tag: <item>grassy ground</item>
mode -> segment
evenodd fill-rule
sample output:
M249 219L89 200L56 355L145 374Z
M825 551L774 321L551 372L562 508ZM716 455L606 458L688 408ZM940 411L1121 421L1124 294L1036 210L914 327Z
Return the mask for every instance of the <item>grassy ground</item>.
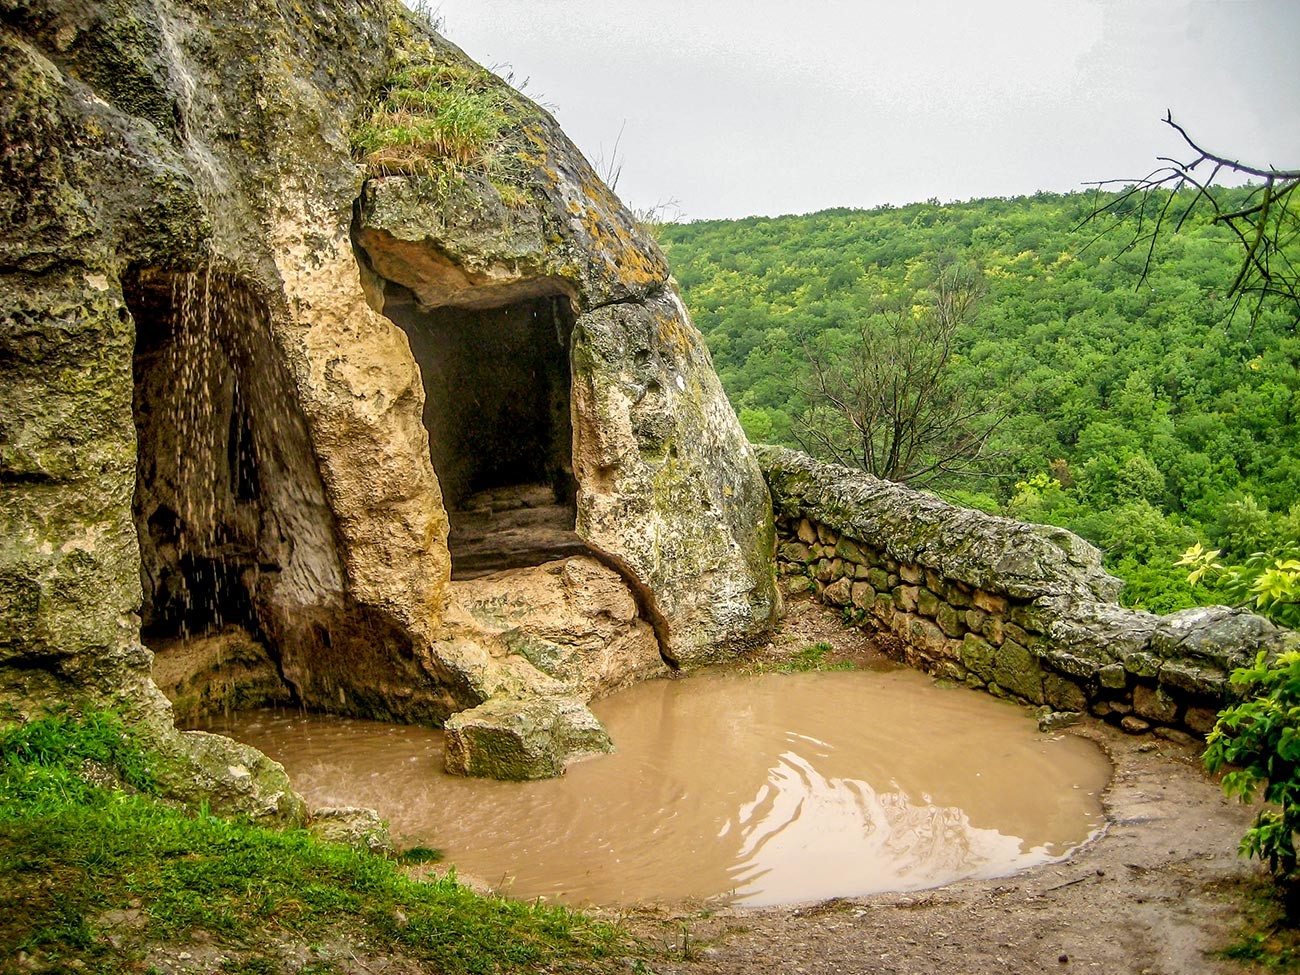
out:
M78 719L56 716L9 732L0 738L0 972L39 971L129 972L178 971L191 967L234 973L328 973L367 970L362 958L400 960L397 970L484 973L603 967L632 946L620 929L575 912L478 896L449 879L420 883L405 876L397 864L380 856L320 841L305 830L273 830L177 807L156 795L154 760L111 715L97 714Z
M1300 929L1295 918L1288 918L1282 898L1278 890L1269 879L1261 877L1247 883L1231 885L1224 894L1233 902L1241 905L1242 919L1230 942L1215 954L1220 958L1241 962L1245 971L1300 972Z

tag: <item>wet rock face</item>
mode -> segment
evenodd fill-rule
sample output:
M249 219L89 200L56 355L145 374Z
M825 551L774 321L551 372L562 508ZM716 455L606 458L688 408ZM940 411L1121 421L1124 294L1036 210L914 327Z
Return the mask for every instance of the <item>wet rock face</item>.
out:
M452 602L469 617L461 624L474 631L479 642L493 648L500 656L517 655L560 684L562 692L587 700L643 679L668 675L652 628L642 617L628 586L618 574L589 557L575 557L541 566L452 583Z
M536 721L559 754L588 745L567 733L590 693L661 669L659 652L681 663L703 662L765 633L776 609L769 502L759 471L670 281L663 257L544 112L501 86L511 111L509 191L480 173L449 180L368 172L354 162L348 137L382 88L400 39L419 35L453 66L478 71L461 53L379 0L334 0L307 13L278 4L174 0L0 3L0 325L0 699L23 715L76 697L121 707L152 726L235 804L286 817L299 815L272 766L225 782L219 741L175 735L168 703L150 680L149 640L184 654L187 641L236 627L249 641L249 673L227 677L269 700L282 693L316 708L436 723L489 701L492 720L509 725L497 698L522 695L557 718ZM544 482L597 562L576 561L517 614L540 642L515 645L452 597L447 508L472 495L526 480ZM204 708L221 681L193 684L197 656L174 669ZM480 391L502 387L490 410L466 408Z
M384 312L407 328L418 351L423 335L455 311L463 328L546 298L563 309L556 330L568 348L572 475L576 488L576 532L588 546L628 578L655 625L666 657L686 666L720 659L770 630L777 607L772 566L773 538L766 486L718 380L701 337L690 321L660 253L546 114L527 103L515 135L528 169L526 206L507 206L488 179L473 176L450 188L420 175L369 179L361 197L355 231L368 270L375 274ZM443 362L422 358L426 376L446 374Z

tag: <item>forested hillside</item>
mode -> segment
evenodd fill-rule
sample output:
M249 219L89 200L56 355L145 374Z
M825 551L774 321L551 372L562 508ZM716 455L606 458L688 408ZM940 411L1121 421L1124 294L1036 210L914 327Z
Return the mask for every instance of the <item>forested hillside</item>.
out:
M808 402L810 348L850 353L853 335L864 317L885 306L924 309L941 268L960 266L982 279L986 294L956 333L950 369L956 385L990 395L999 418L971 475L943 477L925 486L961 503L1070 528L1102 547L1112 569L1129 581L1127 601L1163 612L1221 596L1201 586L1194 591L1174 562L1196 540L1222 550L1224 560L1242 560L1259 551L1280 550L1300 540L1300 344L1293 310L1270 309L1252 326L1244 312L1233 317L1224 298L1240 257L1225 229L1200 222L1161 242L1140 285L1146 248L1124 251L1124 231L1095 239L1098 227L1085 221L1095 202L1088 193L822 212L809 215L665 225L660 236L694 318L709 342L719 374L752 440L791 444Z

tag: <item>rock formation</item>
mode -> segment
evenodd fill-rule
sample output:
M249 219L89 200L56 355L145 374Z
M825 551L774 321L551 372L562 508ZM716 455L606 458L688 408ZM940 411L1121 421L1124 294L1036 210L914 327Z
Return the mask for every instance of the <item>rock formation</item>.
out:
M764 635L776 614L770 506L762 478L657 250L548 116L396 6L376 0L335 0L309 9L260 1L106 0L0 3L0 683L7 720L70 701L125 708L198 766L230 772L233 801L296 815L284 779L237 750L172 730L170 707L149 676L154 649L171 688L198 712L231 694L247 703L286 695L311 708L440 724L460 712L462 768L511 775L553 774L567 751L604 744L583 703L593 693L662 669L712 661ZM401 77L422 79L402 112L416 112L448 91L483 95L504 119L478 157L407 166L356 139ZM473 523L489 571L497 514L547 517L559 549L503 532L495 550L510 570L560 556L518 586L456 580L458 533ZM509 740L519 719L549 736L541 759L475 764L476 742Z

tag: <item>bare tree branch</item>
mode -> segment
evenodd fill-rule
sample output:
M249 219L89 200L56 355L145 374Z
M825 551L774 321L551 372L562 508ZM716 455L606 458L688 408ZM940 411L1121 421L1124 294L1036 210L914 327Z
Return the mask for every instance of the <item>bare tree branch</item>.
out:
M982 275L970 268L949 268L940 272L921 315L912 310L921 296L889 309L879 309L860 320L838 348L830 348L825 336L817 343L805 337L801 342L809 369L802 391L809 405L791 431L809 453L895 481L923 482L944 474L976 473L968 468L981 456L988 439L1005 414L993 398L978 390L962 389L952 378L951 367L957 330L974 319L983 290Z
M1203 148L1168 112L1162 121L1176 132L1194 156L1186 160L1169 157L1157 157L1164 165L1138 180L1106 180L1094 182L1094 207L1079 225L1100 225L1083 250L1127 221L1133 230L1123 249L1145 245L1146 251L1137 287L1147 281L1163 233L1178 233L1199 208L1208 210L1211 222L1229 227L1242 251L1236 274L1224 297L1232 300L1229 314L1234 316L1245 300L1252 301L1250 316L1252 325L1272 300L1300 305L1300 276L1286 251L1300 231L1300 213L1291 194L1300 184L1300 171L1250 164ZM1263 180L1248 196L1246 204L1227 207L1227 200L1240 200L1240 194L1217 181L1231 174ZM1169 230L1166 219L1180 192L1195 189L1193 194ZM1203 164L1211 167L1207 178L1196 172ZM1102 192L1113 185L1123 187L1113 195Z

